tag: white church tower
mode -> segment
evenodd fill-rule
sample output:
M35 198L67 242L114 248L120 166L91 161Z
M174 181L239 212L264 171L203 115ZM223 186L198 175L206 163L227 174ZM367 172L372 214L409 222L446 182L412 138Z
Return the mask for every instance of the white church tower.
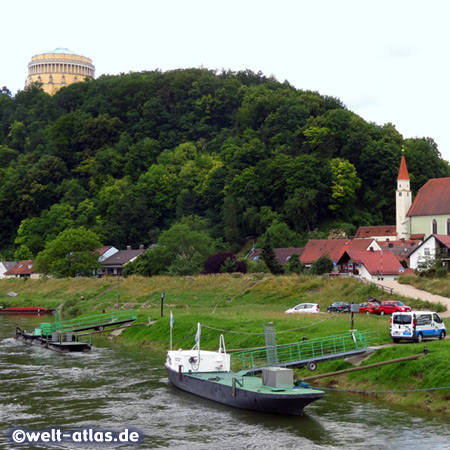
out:
M397 239L408 238L409 234L407 231L407 219L406 215L411 207L412 201L412 196L410 188L410 179L406 164L405 157L402 155L401 160L400 167L397 179L396 202L396 223Z

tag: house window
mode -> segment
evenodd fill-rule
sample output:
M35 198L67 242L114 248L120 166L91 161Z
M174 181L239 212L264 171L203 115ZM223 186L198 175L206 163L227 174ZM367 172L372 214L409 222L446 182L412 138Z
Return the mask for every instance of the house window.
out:
M429 256L430 254L430 248L424 248L424 254L425 256Z
M432 234L437 234L437 223L436 219L433 219L432 222Z

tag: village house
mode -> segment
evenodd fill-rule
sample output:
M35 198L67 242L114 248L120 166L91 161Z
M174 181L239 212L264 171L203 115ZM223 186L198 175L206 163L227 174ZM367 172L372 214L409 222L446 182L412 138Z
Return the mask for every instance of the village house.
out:
M350 249L362 251L381 250L381 249L378 243L375 239L357 239L332 239L328 240L324 239L322 240L310 240L305 247L300 257L300 260L307 268L311 267L313 262L323 256L326 256L331 259L335 267L335 271L345 273L352 272L353 268L346 262L341 263L341 258L345 251Z
M353 239L374 239L378 241L395 240L397 239L397 229L395 225L390 226L369 226L359 227Z
M449 269L450 267L450 235L443 235L433 234L427 238L427 239L411 252L409 256L410 266L413 269L427 269L431 263L434 263L436 256L441 259L443 264Z
M129 245L126 250L119 250L104 260L102 262L102 267L101 271L100 276L118 276L122 275L124 266L129 263L135 260L139 256L145 252L143 244L137 249L132 249Z
M393 280L405 272L405 269L394 254L388 251L361 251L348 249L342 255L338 262L341 267L347 266L347 270L352 272L353 274L369 280Z
M5 274L6 272L16 266L19 263L16 261L0 261L0 279L6 277Z
M10 278L30 278L35 279L41 276L33 270L34 260L25 260L21 261L13 267L5 272L3 276Z

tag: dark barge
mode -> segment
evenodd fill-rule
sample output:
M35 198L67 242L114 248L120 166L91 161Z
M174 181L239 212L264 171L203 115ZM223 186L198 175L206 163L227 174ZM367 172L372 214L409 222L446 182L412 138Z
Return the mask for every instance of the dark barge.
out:
M306 406L324 396L324 392L310 388L302 382L298 385L294 384L292 369L276 367L267 367L262 369L262 376L255 376L253 371L243 370L236 372L232 371L230 365L230 355L224 350L223 337L221 335L221 344L218 352L200 350L199 340L192 350L168 351L165 365L169 379L174 386L190 393L227 405L239 408L264 412L297 415L301 415Z

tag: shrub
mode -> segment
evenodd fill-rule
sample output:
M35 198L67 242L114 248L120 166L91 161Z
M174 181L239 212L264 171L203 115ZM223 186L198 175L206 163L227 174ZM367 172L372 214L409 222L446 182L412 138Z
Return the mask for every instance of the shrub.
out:
M440 266L442 267L437 268L435 272L435 277L440 278L446 278L448 274L448 271L446 267L444 266Z

